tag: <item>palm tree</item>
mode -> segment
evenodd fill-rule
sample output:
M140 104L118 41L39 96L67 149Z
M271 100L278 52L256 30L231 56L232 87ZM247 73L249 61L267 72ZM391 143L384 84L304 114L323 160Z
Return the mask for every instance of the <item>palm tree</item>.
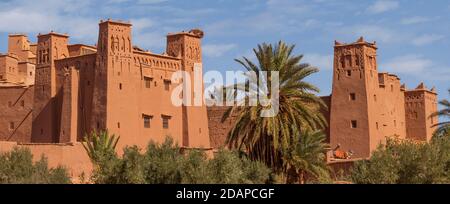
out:
M446 100L442 100L438 103L445 108L437 112L433 113L430 117L440 117L448 119L450 119L450 101ZM450 134L449 129L450 131L450 121L446 121L446 122L439 123L433 126L438 128L436 131L436 135L441 135ZM450 95L450 88L449 90L448 89Z
M316 67L312 67L308 64L300 63L304 55L292 56L295 45L288 45L281 41L276 45L260 44L254 51L258 61L258 65L252 62L247 58L239 59L234 60L244 67L247 71L256 73L257 78L248 77L245 84L237 84L233 85L234 89L239 93L235 95L241 96L236 105L227 109L222 120L226 120L231 115L237 115L237 119L227 138L228 147L246 151L251 159L261 161L270 167L277 171L282 170L282 156L283 150L287 149L290 144L296 142L292 136L296 132L303 128L308 129L324 128L326 122L319 109L325 106L324 102L314 94L319 92L319 89L313 85L304 80L309 76L319 71ZM263 106L259 100L255 106L250 106L245 104L255 97L261 97L270 98L272 91L272 83L276 83L275 78L271 71L278 72L279 80L278 101L271 101L269 105ZM272 117L260 117L262 112L270 109L276 105L279 107L279 113Z
M288 173L287 176L287 183L297 183L304 184L308 178L313 177L317 179L321 177L328 177L329 168L326 163L326 152L324 151L328 146L325 142L326 138L322 131L315 131L306 130L304 133L297 137L299 142L292 143L288 149L283 156L283 163L284 167Z
M82 144L92 162L96 163L100 162L104 159L108 159L115 155L115 149L120 138L121 137L117 137L113 134L114 135L109 135L108 131L102 131L98 133L94 130L92 133L84 138L84 142Z

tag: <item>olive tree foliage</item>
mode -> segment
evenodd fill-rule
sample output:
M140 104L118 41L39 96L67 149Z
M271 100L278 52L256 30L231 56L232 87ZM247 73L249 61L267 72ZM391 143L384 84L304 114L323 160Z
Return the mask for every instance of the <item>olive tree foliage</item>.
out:
M120 157L115 154L111 154L109 159L105 159L96 161L97 168L93 173L91 180L93 183L106 184L240 184L244 183L249 184L262 184L268 181L271 170L262 163L252 161L245 157L235 152L226 150L219 150L213 158L208 158L205 152L197 150L184 150L174 143L172 138L168 137L162 144L151 142L144 151L135 146L125 148L122 156Z
M33 156L31 152L28 148L23 148L15 147L12 151L0 154L0 184L67 184L71 182L67 169L61 166L54 168L49 168L47 158L43 156L37 162L33 162Z
M450 135L443 137L436 137L429 143L421 143L410 141L402 141L395 139L389 138L386 145L382 145L374 152L372 157L368 160L357 162L354 167L351 175L353 182L363 184L433 184L450 183Z

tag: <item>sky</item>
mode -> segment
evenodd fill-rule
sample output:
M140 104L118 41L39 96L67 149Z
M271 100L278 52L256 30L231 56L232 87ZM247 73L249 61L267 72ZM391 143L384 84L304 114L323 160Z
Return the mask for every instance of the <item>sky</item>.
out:
M155 53L162 53L165 49L165 37L166 33L199 28L204 31L203 47L204 71L244 70L234 59L244 56L254 59L252 49L261 43L275 43L281 40L297 45L294 54L304 54L303 62L320 68L320 72L307 79L321 89L320 95L327 95L331 93L333 47L335 40L348 43L356 41L361 35L369 42L376 41L378 46L378 61L380 71L398 74L408 88L414 88L422 81L430 88L436 86L441 98L450 98L447 91L450 87L450 0L364 0L209 0L135 0L42 0L38 1L20 0L0 0L0 52L7 52L7 34L12 33L25 33L35 42L37 33L47 33L51 31L70 34L70 43L96 44L99 20L104 19L124 20L133 23L133 38L134 44Z

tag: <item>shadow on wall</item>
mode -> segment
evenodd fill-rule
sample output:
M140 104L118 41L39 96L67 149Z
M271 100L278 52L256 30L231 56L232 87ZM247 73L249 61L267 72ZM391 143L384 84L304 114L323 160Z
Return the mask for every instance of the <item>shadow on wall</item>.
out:
M54 131L55 133L54 127L52 126L54 119L54 115L55 115L53 106L54 100L55 99L51 99L44 107L38 115L36 116L35 117L33 113L32 132L31 142L34 143L56 143L58 142L54 136Z
M9 103L4 103L0 104L0 141L30 142L31 140L32 108L33 95L34 91L33 86L28 87L20 86L13 87L1 87L0 92L0 98Z

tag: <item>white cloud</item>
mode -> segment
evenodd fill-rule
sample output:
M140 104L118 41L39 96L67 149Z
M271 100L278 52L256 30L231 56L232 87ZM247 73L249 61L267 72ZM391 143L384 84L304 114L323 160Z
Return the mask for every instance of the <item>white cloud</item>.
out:
M420 36L412 40L412 43L417 46L421 46L430 44L440 40L444 38L444 36L443 35L431 34L427 34Z
M341 30L341 32L346 33L350 32L354 35L353 37L363 36L364 37L368 39L374 39L378 41L389 43L390 42L396 41L400 40L396 37L399 36L405 37L403 36L398 34L394 31L388 28L383 27L375 25L359 25L351 27L347 27Z
M153 20L146 18L141 18L137 19L131 19L130 22L132 22L133 30L139 32L152 27L156 24Z
M203 49L203 54L207 57L220 57L222 56L229 51L237 47L237 45L235 44L205 44L207 45L203 45L202 51Z
M65 33L69 34L72 38L87 40L94 40L97 35L98 26L97 24L98 20L83 17L71 18L55 14L50 12L28 11L20 8L4 11L0 11L0 28L0 32L17 33L46 33L52 30L56 32Z
M168 2L168 0L138 0L138 3L141 4L156 4L166 2Z
M268 9L272 11L281 11L290 13L294 13L298 14L299 13L306 12L311 8L311 4L307 4L307 3L301 1L283 0L268 0L266 4L267 4Z
M168 0L137 0L136 2L139 4L157 4L161 3L168 2ZM131 0L109 0L108 3L118 3L116 4L127 2L133 1Z
M309 54L304 54L304 58L302 60L303 63L307 63L318 68L322 70L331 70L333 67L333 55L324 55L313 53Z
M392 59L381 65L381 68L397 73L403 73L419 75L425 70L430 68L433 64L432 60L427 59L420 55L406 55L398 57Z
M20 0L16 1L0 2L0 17L3 21L0 21L0 32L15 33L27 33L35 36L38 33L46 33L52 30L56 32L65 33L69 34L73 38L85 41L91 41L88 43L94 43L96 40L98 28L98 19L92 16L86 15L86 12L92 11L92 2L83 0L78 1L72 0L63 1L51 0L43 0L38 3L31 1Z
M98 34L98 24L100 20L108 18L102 16L114 16L119 14L109 11L119 11L124 12L128 10L126 6L130 0L110 0L106 2L82 0L67 0L63 1L57 0L42 0L38 3L32 1L20 0L14 1L0 1L0 32L13 33L25 33L35 37L39 33L47 33L51 31L68 34L73 41L82 43L91 44L96 43ZM165 44L165 35L170 26L155 17L140 17L132 19L134 43L144 48L149 47L162 48ZM168 0L140 0L138 3L140 7L147 6L145 4L155 4L164 2ZM159 26L162 24L166 26Z
M442 82L450 81L450 67L437 63L433 62L432 60L428 59L421 55L410 54L393 58L384 63L380 64L380 70L387 71L393 73L398 73L411 76L419 80L438 81L444 81Z
M401 24L405 25L409 25L423 23L429 22L433 20L434 19L426 17L420 16L414 16L412 17L404 18L401 20Z
M397 9L399 6L399 2L392 0L377 0L375 3L370 6L367 10L369 13L376 14L385 12Z
M156 48L160 50L164 48L166 44L164 33L158 32L139 32L133 31L133 43L143 49Z

